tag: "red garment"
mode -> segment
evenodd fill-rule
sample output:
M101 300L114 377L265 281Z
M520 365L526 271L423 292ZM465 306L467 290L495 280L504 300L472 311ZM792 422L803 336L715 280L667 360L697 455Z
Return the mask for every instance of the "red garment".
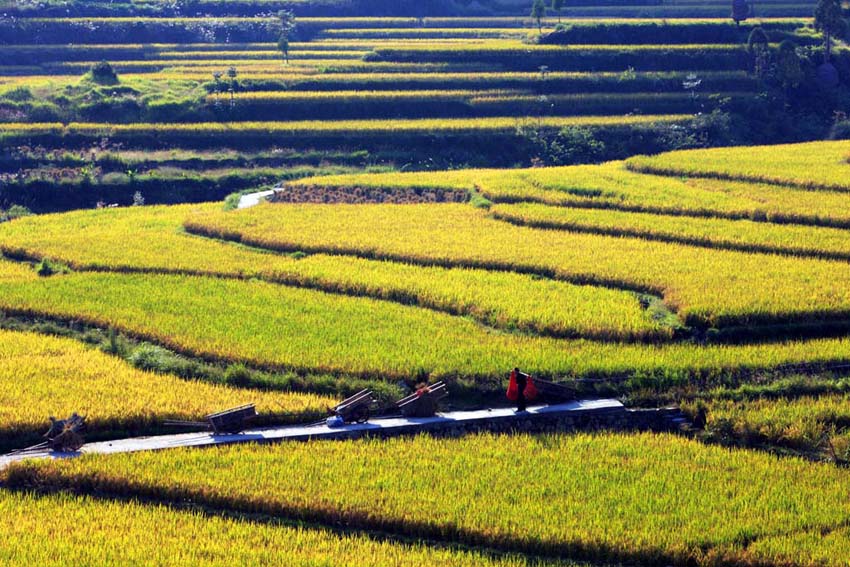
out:
M512 371L510 375L510 379L506 395L507 399L511 401L516 401L519 396L519 390L518 388L516 371Z
M533 379L530 374L527 379L527 383L526 387L524 391L525 398L528 400L534 400L538 395L538 391L534 383Z

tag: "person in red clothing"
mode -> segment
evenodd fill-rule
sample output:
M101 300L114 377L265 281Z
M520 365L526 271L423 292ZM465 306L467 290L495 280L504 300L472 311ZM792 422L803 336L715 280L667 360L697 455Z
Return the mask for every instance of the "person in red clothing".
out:
M507 392L507 399L517 402L517 412L526 411L527 405L527 401L536 398L537 390L530 375L521 372L518 368L514 368L510 376L510 380Z

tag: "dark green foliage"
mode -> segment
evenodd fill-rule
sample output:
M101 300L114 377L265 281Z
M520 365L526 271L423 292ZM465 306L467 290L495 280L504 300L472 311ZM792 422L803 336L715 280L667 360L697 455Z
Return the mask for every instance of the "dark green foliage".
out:
M532 19L536 20L539 32L543 33L542 32L542 20L546 14L546 6L544 0L533 0L530 16Z
M832 39L841 39L847 34L848 24L844 18L840 0L819 0L814 15L814 25L816 30L823 33L826 52L826 61L829 62L832 49Z
M251 372L244 364L239 363L229 365L224 372L224 380L226 384L236 387L250 387L253 383L253 377Z
M750 3L746 0L732 0L732 19L737 24L749 18L751 11Z
M28 87L20 86L6 92L3 96L5 99L16 102L21 102L28 101L33 99L32 93Z
M118 77L111 65L107 61L103 60L93 65L90 71L90 75L93 81L102 85L113 85L118 83L119 81Z
M758 77L765 77L770 63L770 55L769 40L767 35L761 26L753 28L749 35L747 43L747 50L750 57L751 70Z
M805 73L803 68L803 64L797 53L797 45L787 39L781 43L779 49L776 59L776 80L786 89L797 88L805 80Z
M61 274L69 273L71 268L61 263L48 258L44 258L35 265L35 272L41 277L48 277Z
M4 222L27 216L34 214L30 210L25 207L18 205L11 205L7 210L0 209L0 222Z
M519 133L534 149L535 154L532 158L532 162L541 165L566 165L582 163L592 163L602 161L606 155L606 144L596 138L593 131L587 128L577 127L566 127L555 133L537 128L532 126L521 129Z
M174 374L186 379L198 379L216 383L222 383L224 379L222 370L218 367L179 355L163 347L146 343L142 343L129 350L124 351L130 353L126 358L129 363L139 369L151 372Z

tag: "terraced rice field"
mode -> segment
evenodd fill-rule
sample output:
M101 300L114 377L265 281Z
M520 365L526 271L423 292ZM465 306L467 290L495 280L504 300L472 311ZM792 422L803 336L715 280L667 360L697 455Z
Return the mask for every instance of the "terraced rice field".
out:
M170 200L166 195L173 181L152 163L141 171L128 164L121 173L155 173L153 181L140 187L105 182L103 167L66 166L43 158L40 168L18 170L15 147L72 148L81 152L177 148L210 152L245 150L260 153L281 149L342 155L365 150L370 155L357 163L418 169L530 163L536 150L527 143L533 132L586 131L603 140L611 157L632 155L630 136L643 137L660 149L681 126L691 128L692 115L748 99L756 88L742 43L752 28L761 24L775 43L789 37L802 44L811 43L810 22L794 10L762 14L738 27L724 20L696 17L664 21L628 16L567 21L563 45L536 43L540 30L526 17L325 17L318 13L298 18L298 29L285 58L276 45L278 21L267 12L206 18L162 13L146 15L144 10L169 10L156 3L137 6L135 15L111 13L125 7L93 5L88 16L56 17L46 5L43 17L32 14L2 23L7 59L0 66L0 135L10 154L0 170L16 182L0 190L0 201L16 202L44 212L61 209L35 206L45 196L63 192L65 182L83 180L102 187L98 196L73 193L60 208L90 207L97 202L128 204L137 190L151 203L221 199L221 190L201 190L186 181ZM263 179L246 171L232 174L234 192L292 179L293 174L279 168ZM118 83L101 85L84 76L100 60L107 60L118 75ZM543 31L552 31L560 21L551 14L541 22ZM317 175L345 165L330 156ZM696 72L700 87L691 91L682 86ZM215 3L203 3L206 10L222 9ZM71 34L77 39L73 45L63 40ZM249 8L233 5L234 14Z
M0 448L18 448L38 442L49 415L66 417L75 411L87 416L89 421L89 433L93 438L115 436L117 432L137 432L154 429L165 419L201 420L203 416L223 408L256 401L260 413L268 420L269 414L301 414L305 416L320 415L333 399L309 394L265 393L183 380L170 376L140 371L113 357L69 339L46 337L41 334L0 331L0 381L2 389ZM73 375L73 387L68 385Z
M262 563L284 562L289 565L308 565L325 562L353 565L400 564L415 566L471 566L518 567L531 563L522 557L508 555L495 558L482 553L419 544L409 545L361 535L343 535L328 529L256 523L193 511L180 511L164 505L153 506L132 502L106 502L97 499L62 496L39 497L4 493L0 497L4 534L17 545L0 549L0 559L11 562L28 561L42 565L62 565L69 561L115 565L131 563L144 564L219 565L223 562ZM44 542L55 536L55 517L60 517L79 525L54 545L45 546ZM133 540L133 545L114 545L115 541Z
M188 500L223 508L387 530L405 534L446 538L498 549L622 560L704 565L785 562L798 565L848 545L842 525L847 514L845 473L826 465L704 445L669 435L580 434L506 437L483 435L454 440L437 440L426 437L389 441L318 443L281 447L249 447L85 458L74 461L17 467L9 473L13 483L33 483L120 496ZM831 534L824 542L811 535L818 532ZM341 470L354 482L337 482ZM445 475L431 474L434 467L453 472ZM427 508L421 506L423 493L429 495ZM837 557L827 560L827 565L841 565Z
M257 564L310 565L612 566L622 564L743 567L845 565L849 550L846 470L833 465L849 461L850 262L850 144L844 141L704 149L739 134L723 117L748 112L765 85L746 46L750 31L761 26L772 51L788 40L813 57L823 39L813 29L814 1L763 0L740 26L729 20L729 1L668 0L662 4L574 5L534 21L524 0L386 5L362 0L237 0L13 3L0 2L0 109L0 449L18 449L39 441L49 415L87 414L91 440L162 433L165 419L197 420L216 410L254 401L262 424L314 421L349 394L369 387L388 403L425 381L446 380L454 407L503 405L508 370L515 367L565 384L583 397L616 396L628 406L679 404L695 424L689 435L613 432L416 437L102 456L18 464L0 471L0 564L190 565ZM297 26L284 54L278 45L279 9L294 9ZM250 209L234 210L241 194L276 187L275 197Z

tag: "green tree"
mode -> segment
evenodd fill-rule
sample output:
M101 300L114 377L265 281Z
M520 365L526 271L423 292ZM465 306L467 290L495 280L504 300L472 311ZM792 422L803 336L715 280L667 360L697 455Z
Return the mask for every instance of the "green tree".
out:
M542 33L542 20L546 14L546 6L544 0L534 0L531 11L530 15L532 19L536 20L538 27L539 33Z
M294 13L289 10L282 10L278 12L280 28L280 32L277 44L278 48L281 52L285 61L288 63L289 59L290 39L296 28L296 23Z
M561 21L561 11L563 8L566 0L552 0L551 4L551 8L558 13L558 18L559 24Z
M801 59L797 53L797 45L793 42L789 40L785 40L780 45L777 56L776 67L777 80L782 84L783 88L788 89L795 88L803 82L805 75Z
M770 59L769 39L765 31L759 25L753 29L749 35L747 46L747 50L751 60L752 72L759 77L764 77L769 67Z
M830 61L831 56L832 38L842 38L846 34L847 28L847 23L844 19L840 0L819 0L814 13L814 24L816 30L823 33L826 53L825 58L826 62Z
M747 0L733 0L732 5L732 19L735 21L736 25L739 25L741 21L748 19L750 15L750 6Z
M285 62L288 63L289 61L288 57L289 51L289 40L287 35L281 34L278 39L277 45L283 56Z
M118 77L113 68L107 61L103 60L93 65L90 71L91 77L94 82L104 85L113 85L118 83L119 81Z

